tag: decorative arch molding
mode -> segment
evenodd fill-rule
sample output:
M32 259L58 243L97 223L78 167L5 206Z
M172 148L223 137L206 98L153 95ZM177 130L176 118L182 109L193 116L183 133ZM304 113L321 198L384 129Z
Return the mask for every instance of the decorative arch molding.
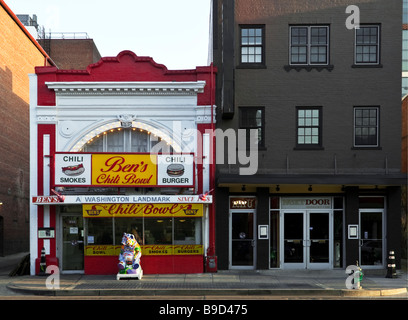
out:
M67 150L71 152L78 152L88 143L101 135L117 130L128 129L144 131L156 137L164 143L171 146L175 152L182 152L182 142L174 135L170 129L157 122L150 121L145 119L139 119L135 116L130 114L124 114L122 115L118 115L117 118L95 123L94 125L87 128L87 130L83 131L67 145Z

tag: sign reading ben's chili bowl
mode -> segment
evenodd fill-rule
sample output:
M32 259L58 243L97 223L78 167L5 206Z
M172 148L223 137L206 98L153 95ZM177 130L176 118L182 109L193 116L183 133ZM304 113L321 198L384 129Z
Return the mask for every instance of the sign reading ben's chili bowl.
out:
M180 186L185 187L194 185L194 154L150 154L134 153L122 154L100 153L93 154L81 153L55 153L55 186L94 186L99 187L103 186L124 187Z
M108 217L203 217L203 205L194 203L193 204L187 203L175 203L165 204L157 203L129 204L120 203L116 204L83 204L83 216L87 218Z
M149 154L127 155L103 154L92 154L92 185L142 185L146 186L157 185L156 166L153 162Z

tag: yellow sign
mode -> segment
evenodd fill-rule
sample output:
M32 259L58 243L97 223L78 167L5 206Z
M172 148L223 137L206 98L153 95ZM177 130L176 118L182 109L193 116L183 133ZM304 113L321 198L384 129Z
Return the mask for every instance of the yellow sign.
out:
M142 256L147 256L170 255L203 255L203 245L145 245L141 246L142 252ZM119 256L121 248L121 246L107 245L89 245L85 247L85 256Z
M83 204L83 216L87 218L100 217L203 217L203 205L195 203L171 203L167 204L157 203L128 204L124 203L119 203L115 204Z
M106 245L87 245L89 246L85 246L85 256L111 256L118 255L119 257L121 246Z
M92 154L92 185L106 186L119 185L127 185L152 186L157 185L157 166L153 162L150 154L129 154L125 155L121 154Z

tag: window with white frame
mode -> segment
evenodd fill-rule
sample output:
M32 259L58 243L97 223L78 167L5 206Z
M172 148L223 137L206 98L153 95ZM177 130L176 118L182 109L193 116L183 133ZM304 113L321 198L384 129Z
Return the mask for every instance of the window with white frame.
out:
M290 26L290 65L327 65L329 62L329 26Z
M379 107L354 107L354 147L377 147L379 144Z
M360 65L375 65L380 63L380 27L375 25L369 25L371 26L364 25L360 25L360 28L355 30L355 64Z
M322 142L321 135L321 119L322 113L320 107L302 107L297 109L297 148L306 148L321 147Z

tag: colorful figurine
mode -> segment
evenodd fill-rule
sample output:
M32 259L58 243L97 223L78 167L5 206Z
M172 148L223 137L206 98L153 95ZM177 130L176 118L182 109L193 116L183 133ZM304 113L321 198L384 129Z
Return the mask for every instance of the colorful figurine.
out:
M119 256L119 260L118 267L119 271L117 275L117 280L124 278L136 278L141 279L143 275L143 271L140 264L141 250L140 246L136 240L133 234L124 233L121 244L122 244L121 251Z

